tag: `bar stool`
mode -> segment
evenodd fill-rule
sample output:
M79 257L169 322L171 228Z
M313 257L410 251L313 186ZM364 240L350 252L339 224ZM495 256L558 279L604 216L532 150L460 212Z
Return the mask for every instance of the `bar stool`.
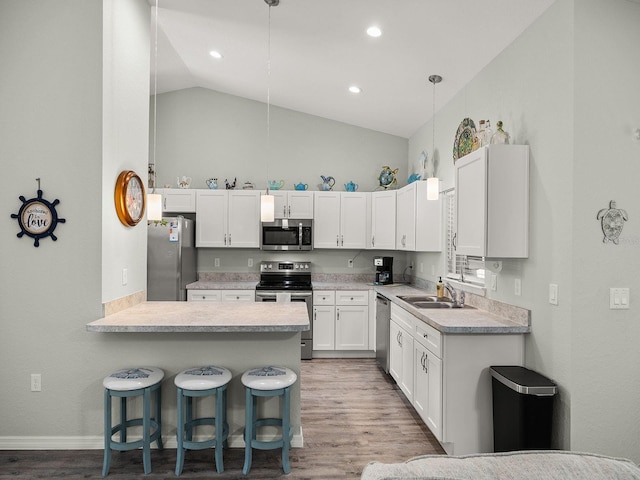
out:
M152 367L141 367L120 370L104 378L103 383L104 389L104 456L102 476L107 476L110 468L111 456L111 450L124 451L136 449L142 447L144 472L146 474L151 473L150 446L155 440L159 449L163 449L161 434L161 382L164 377L164 372L160 368ZM142 418L127 419L127 398L143 396ZM120 398L120 423L112 427L112 397ZM135 441L127 441L127 429L135 426L142 426L142 439ZM151 393L155 391L155 417L151 416ZM113 440L113 436L120 432L120 441Z
M175 384L177 388L177 456L175 474L179 477L182 472L186 450L200 450L213 447L215 451L216 471L221 474L224 470L222 449L227 446L227 440L229 433L229 427L227 421L227 386L232 377L231 371L223 367L211 366L196 367L182 371L175 377ZM209 417L193 418L194 413L193 402L194 397L203 397L216 395L215 417ZM214 437L198 441L193 440L193 428L202 425L215 425Z
M290 392L297 379L296 373L289 368L268 366L247 370L240 379L245 387L246 399L246 423L244 435L245 445L245 460L242 474L247 475L250 471L252 459L252 449L268 450L282 447L282 466L285 474L290 473L289 455L290 445L293 434L293 430L290 423ZM281 418L257 418L258 397L273 397L278 395L283 397ZM257 441L257 429L265 426L280 426L282 434L279 439L271 441Z

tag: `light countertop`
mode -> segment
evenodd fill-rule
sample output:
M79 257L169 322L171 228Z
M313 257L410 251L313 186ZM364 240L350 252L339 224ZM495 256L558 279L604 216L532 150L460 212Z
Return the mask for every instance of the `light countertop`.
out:
M492 302L486 307L492 310L478 308L468 309L419 309L402 300L398 296L434 294L417 288L406 285L400 286L376 286L375 290L416 317L443 333L452 334L515 334L530 333L530 314L528 310L496 302Z
M256 281L215 281L201 280L186 285L187 290L254 290L258 282Z
M298 302L287 303L267 302L197 302L157 301L155 302L144 302L87 324L86 329L91 332L294 332L308 330L310 325L306 305Z

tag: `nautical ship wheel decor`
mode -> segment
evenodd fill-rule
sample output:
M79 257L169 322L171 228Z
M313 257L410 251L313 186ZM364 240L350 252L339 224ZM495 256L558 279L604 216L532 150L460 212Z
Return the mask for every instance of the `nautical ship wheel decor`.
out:
M40 187L40 180L38 177L38 185L37 196L28 200L22 195L18 197L22 201L22 205L17 214L11 214L11 218L17 219L21 231L16 236L20 238L26 235L34 239L34 246L38 248L40 239L50 236L54 242L57 240L54 231L58 223L66 223L65 219L59 217L55 206L61 203L56 198L52 203L43 198L43 193Z

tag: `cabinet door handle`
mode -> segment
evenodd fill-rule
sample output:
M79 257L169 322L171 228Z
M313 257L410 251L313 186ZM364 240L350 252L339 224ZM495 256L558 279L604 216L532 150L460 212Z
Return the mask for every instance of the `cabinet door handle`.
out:
M337 235L336 240L336 246L339 246L339 235Z
M458 249L457 248L457 243L456 245L457 237L457 233L458 232L454 233L452 240L452 245L454 250Z
M423 338L427 339L428 337L428 336L425 332L423 335Z
M166 209L167 196L165 195L163 199L163 210L167 210Z
M224 245L227 245L227 234L224 234Z
M229 234L228 237L228 243L230 246L232 242L231 241L231 234Z
M290 218L291 214L291 207L289 204L288 209L288 215Z
M340 311L338 308L336 311L336 320L339 321L340 319Z
M283 217L286 217L286 205L283 205Z
M375 236L372 236L372 242L371 240L372 246L375 246Z
M425 352L424 372L428 374L428 356Z

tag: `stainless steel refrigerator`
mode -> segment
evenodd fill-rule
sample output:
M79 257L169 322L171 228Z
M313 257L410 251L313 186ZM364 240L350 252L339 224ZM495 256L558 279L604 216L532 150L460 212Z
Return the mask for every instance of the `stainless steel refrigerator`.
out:
M193 220L178 216L163 218L162 222L151 222L148 226L147 272L147 300L152 301L186 301L187 296L186 285L197 280L197 251L195 247L195 225Z

